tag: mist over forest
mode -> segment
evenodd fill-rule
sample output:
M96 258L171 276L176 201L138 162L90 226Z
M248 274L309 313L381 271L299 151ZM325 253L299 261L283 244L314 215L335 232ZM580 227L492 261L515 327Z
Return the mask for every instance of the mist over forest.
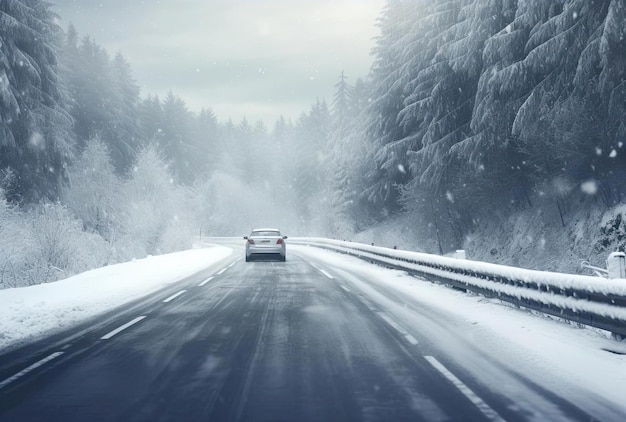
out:
M162 98L141 91L123 52L109 52L87 34L58 26L54 6L40 0L2 0L0 8L0 288L48 282L98 266L188 248L198 235L239 236L258 226L277 226L287 235L323 236L405 246L440 254L459 248L475 250L475 257L533 266L538 253L569 264L579 258L597 258L626 245L626 39L626 6L622 0L450 0L388 1L376 23L381 33L372 43L373 64L368 75L337 75L334 98L319 98L295 120L280 118L270 126L262 122L221 120L209 107L194 113L174 91Z

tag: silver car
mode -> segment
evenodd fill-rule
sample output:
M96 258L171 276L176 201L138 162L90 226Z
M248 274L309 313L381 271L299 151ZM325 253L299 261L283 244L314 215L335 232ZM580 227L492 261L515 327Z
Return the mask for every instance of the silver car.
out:
M281 261L286 261L286 242L287 236L281 236L279 229L254 229L249 236L243 236L247 241L245 246L246 254L246 262L251 261L254 255L261 255L265 256L272 255L278 255Z

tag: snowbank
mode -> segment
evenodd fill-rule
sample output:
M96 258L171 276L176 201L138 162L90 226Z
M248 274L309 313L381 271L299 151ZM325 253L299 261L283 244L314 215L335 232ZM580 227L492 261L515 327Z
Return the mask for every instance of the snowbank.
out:
M485 379L502 364L507 370L539 383L541 387L584 405L587 410L592 409L602 415L606 410L604 405L608 402L613 403L622 412L626 411L624 396L626 385L626 356L616 353L626 353L626 343L617 343L590 329L581 329L503 305L496 299L486 299L480 296L472 296L438 285L418 280L402 271L388 270L355 258L317 248L291 245L293 252L319 263L339 274L339 279L354 291L362 294L410 330L434 338L443 351L458 359L453 359L478 379ZM495 385L499 393L522 400L514 382ZM394 294L388 297L381 293L388 289ZM608 414L603 420L616 420ZM409 302L417 306L406 307Z
M210 248L198 249L151 257L126 263L113 265L86 272L57 282L26 287L0 290L0 349L31 339L42 334L67 328L84 320L146 295L195 273L223 259L232 253L232 249L220 246Z
M386 257L412 264L421 264L428 267L437 269L442 268L464 272L471 272L479 275L490 275L513 280L539 283L558 289L578 289L600 294L626 296L626 280L609 280L596 277L525 269L471 260L461 260L454 258L416 252L397 250L387 248L321 238L298 238L291 240L297 242L333 246L342 251L346 252L353 250L371 254L372 258Z
M609 280L596 277L531 270L481 262L385 248L321 238L300 238L291 240L300 243L315 245L404 269L425 276L432 276L448 281L455 281L457 286L492 296L497 296L507 301L559 316L624 335L624 323L626 319L626 309L624 305L626 297L626 280Z

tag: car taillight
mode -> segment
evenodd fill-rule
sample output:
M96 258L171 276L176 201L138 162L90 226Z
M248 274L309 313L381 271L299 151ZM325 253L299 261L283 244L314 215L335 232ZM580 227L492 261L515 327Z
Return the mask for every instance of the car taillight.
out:
M255 244L254 240L249 238L248 241L248 243L253 245Z
M283 244L283 239L281 238L279 238L276 243L277 244Z

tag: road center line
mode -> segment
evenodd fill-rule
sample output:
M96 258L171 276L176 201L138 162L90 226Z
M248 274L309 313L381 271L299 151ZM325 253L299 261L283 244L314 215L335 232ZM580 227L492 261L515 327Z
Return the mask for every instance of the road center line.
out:
M321 273L326 276L326 277L330 279L334 279L334 277L324 270L320 268L319 271Z
M220 275L225 272L228 268L229 267L226 267L224 268L217 273L217 275Z
M31 365L0 383L0 389L1 389L32 371L42 366L48 362L62 355L65 352L55 352L48 356Z
M433 356L424 356L425 359L438 371L446 378L464 395L489 419L493 421L505 421L502 417L461 381Z
M163 303L167 303L173 300L186 292L186 290L182 290L177 293L171 296L164 300L163 299Z
M380 312L378 312L379 316L388 324L405 337L405 338L410 344L415 345L419 344L418 340L410 334L403 328L399 325L392 319L386 315Z
M101 337L102 340L107 340L111 338L119 333L124 330L144 319L147 316L140 316L123 325L112 331Z
M310 261L310 265L314 267L314 268L325 276L330 279L334 279L334 277L324 270L315 264L311 262Z
M408 334L405 334L404 336L407 341L411 344L413 345L417 345L419 343L417 339L415 339L412 335Z
M214 278L213 276L211 277L210 277L205 280L198 285L200 287L204 286L206 284Z

